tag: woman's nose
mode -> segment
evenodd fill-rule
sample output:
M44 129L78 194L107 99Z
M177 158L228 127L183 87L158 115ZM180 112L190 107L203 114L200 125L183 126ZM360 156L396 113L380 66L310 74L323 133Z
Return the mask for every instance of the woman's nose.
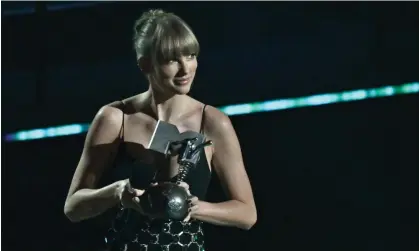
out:
M188 64L186 61L187 60L180 60L179 65L179 70L184 73L186 74L189 73L189 69Z

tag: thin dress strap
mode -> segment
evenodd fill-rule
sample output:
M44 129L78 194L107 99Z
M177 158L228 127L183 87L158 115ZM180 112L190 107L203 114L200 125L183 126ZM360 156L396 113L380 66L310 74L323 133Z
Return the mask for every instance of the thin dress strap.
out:
M201 122L200 131L199 131L202 135L203 133L204 126L205 114L205 109L207 105L205 103L202 111L202 115Z
M122 113L122 125L120 131L120 139L123 143L124 141L124 133L125 131L124 128L125 130L124 126L125 114L124 115L125 107L125 103L122 101L120 101L122 105L121 109Z

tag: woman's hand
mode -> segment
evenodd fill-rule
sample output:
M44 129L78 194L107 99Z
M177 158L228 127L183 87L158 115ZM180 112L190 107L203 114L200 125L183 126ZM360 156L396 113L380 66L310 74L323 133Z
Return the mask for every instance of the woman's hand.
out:
M141 205L140 201L141 197L145 192L147 190L136 189L132 188L129 179L128 179L120 181L118 188L117 195L121 204L123 208L131 208L145 216L146 216L152 219L154 218L158 218L158 215L154 215L150 212L147 212ZM158 183L153 183L149 185L152 186L156 186L157 184Z
M140 200L139 196L141 196L144 192L144 190L136 189L132 188L129 179L125 179L127 180L120 180L117 188L116 195L119 200L121 204L124 208L130 208L135 210L143 214L145 214L144 213L140 205Z
M189 204L189 212L185 219L182 221L186 222L190 221L199 208L198 201L199 203L199 201L197 197L192 195L191 194L189 190L189 186L188 184L184 182L180 182L179 185L180 186L186 189L187 192L189 196L190 196L188 200Z

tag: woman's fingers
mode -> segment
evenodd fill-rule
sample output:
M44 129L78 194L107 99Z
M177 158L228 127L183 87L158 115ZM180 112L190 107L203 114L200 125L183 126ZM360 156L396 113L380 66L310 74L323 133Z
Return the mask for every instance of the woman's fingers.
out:
M141 208L140 199L139 197L133 197L131 202L130 205L131 203L131 208L132 208L137 211L141 213L142 214L144 214L144 211L142 207Z
M193 205L197 203L198 202L198 198L195 196L193 196L188 199L191 205L192 204Z
M184 182L180 182L178 185L184 188L188 191L189 191L189 185L188 184Z
M197 205L193 205L193 206L189 208L190 212L190 214L192 214L196 212L198 210L199 206Z
M199 199L195 196L193 196L188 199L189 204L188 214L187 217L182 221L186 222L190 221L192 217L197 211L199 207L198 203L199 201Z
M199 201L197 197L194 196L190 198L189 201L189 212L192 214L196 212L198 208L198 201Z
M185 219L184 218L183 222L187 222L190 221L191 217L191 216L190 212Z
M144 194L145 190L137 189L133 189L134 193L134 196L140 196Z
M189 208L189 212L187 216L183 221L186 222L190 221L193 214L198 210L199 206L197 205L193 205L193 206Z

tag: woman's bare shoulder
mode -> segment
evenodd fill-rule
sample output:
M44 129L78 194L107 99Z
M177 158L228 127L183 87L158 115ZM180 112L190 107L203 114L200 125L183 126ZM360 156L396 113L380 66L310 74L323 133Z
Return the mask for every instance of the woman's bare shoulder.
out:
M129 120L133 118L138 119L138 117L142 117L142 106L143 108L145 103L144 99L143 94L139 94L122 100L114 101L103 106L99 110L95 118L99 119L106 120L107 123L116 126L121 126L124 120Z
M149 96L147 92L144 92L139 94L126 98L122 100L120 105L123 106L124 113L128 115L133 114L140 112L142 112L149 102Z
M123 103L119 101L117 101L104 105L100 108L96 114L94 119L92 125L97 124L95 125L101 127L105 126L109 129L116 127L120 127L122 125L123 117Z
M219 109L215 107L210 105L206 105L204 113L205 118L204 123L205 131L211 135L222 135L226 134L231 133L234 131L231 121L228 115L223 112Z
M208 123L213 124L225 123L225 122L229 121L229 119L228 115L223 112L219 109L211 105L206 105L205 110L205 117L209 119Z

